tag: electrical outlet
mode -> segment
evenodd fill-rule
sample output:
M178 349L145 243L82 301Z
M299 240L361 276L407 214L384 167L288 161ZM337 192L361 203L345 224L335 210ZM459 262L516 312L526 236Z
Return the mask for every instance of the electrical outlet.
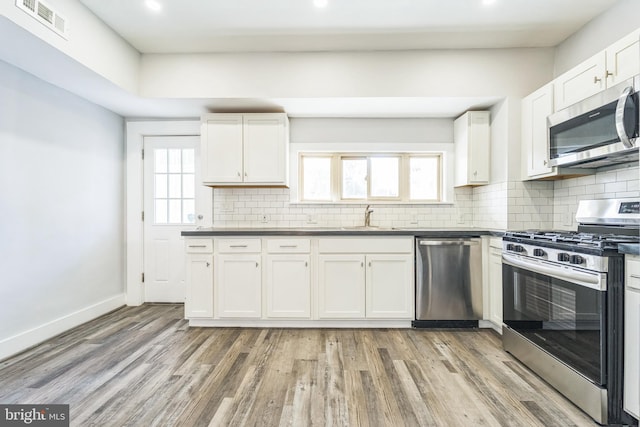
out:
M573 224L573 216L574 216L573 212L569 211L564 214L564 220L563 222L565 226L572 226Z
M263 214L261 217L261 222L263 223L267 223L271 220L270 219L269 215Z

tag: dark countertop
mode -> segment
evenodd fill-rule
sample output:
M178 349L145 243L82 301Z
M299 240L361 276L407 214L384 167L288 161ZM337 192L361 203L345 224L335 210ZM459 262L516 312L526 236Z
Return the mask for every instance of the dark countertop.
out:
M640 255L640 244L626 243L622 243L618 245L618 252L623 254Z
M415 236L439 238L459 238L478 237L484 235L501 236L503 232L472 228L452 228L448 229L438 228L396 228L356 227L323 227L315 228L311 227L289 228L247 228L211 227L188 231L184 231L180 234L185 237L241 236Z

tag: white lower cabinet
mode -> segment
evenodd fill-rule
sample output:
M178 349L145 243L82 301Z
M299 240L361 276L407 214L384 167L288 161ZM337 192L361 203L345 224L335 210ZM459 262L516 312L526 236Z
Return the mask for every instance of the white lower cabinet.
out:
M216 310L218 318L260 318L262 314L261 306L262 296L262 281L261 256L257 254L218 254L216 258L215 286L216 290Z
M186 318L213 318L213 254L187 254L186 282L185 315Z
M413 298L414 288L404 285L414 281L413 274L413 257L409 255L366 255L366 318L392 318L397 319L404 318L413 319Z
M625 320L624 333L625 337L624 362L624 409L630 414L637 418L640 418L640 256L627 255L625 268L626 272L625 281L626 288L625 293Z
M213 239L187 239L185 243L186 261L186 277L185 318L211 318L214 316L213 259Z
M337 318L344 319L365 318L365 256L357 254L319 255L318 316L322 319L328 319Z
M502 248L500 247L501 239L493 239L492 237L489 249L489 320L499 327L502 327L503 317L502 286Z
M311 315L311 291L310 254L288 254L286 255L267 255L266 260L266 295L267 317L272 318L301 318L308 319Z

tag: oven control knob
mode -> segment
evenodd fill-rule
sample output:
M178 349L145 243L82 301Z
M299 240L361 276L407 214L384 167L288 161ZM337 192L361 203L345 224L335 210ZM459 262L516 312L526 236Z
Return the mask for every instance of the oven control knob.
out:
M506 246L506 250L510 251L514 251L514 249L515 245L511 244L507 244Z
M571 257L568 253L559 253L557 256L557 260L563 262L569 262Z
M546 255L546 252L544 250L540 249L534 249L533 254L533 255L538 257L542 257Z
M585 260L582 256L577 255L573 255L571 256L570 257L570 263L573 264L582 264L586 261Z
M521 253L525 252L525 248L523 246L519 245L515 245L513 249L514 251L518 253Z

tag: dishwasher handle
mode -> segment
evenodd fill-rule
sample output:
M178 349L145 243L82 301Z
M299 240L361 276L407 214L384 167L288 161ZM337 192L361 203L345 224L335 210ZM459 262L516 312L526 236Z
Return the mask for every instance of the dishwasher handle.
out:
M469 240L451 241L429 240L418 240L418 244L422 246L441 246L445 245L452 246L475 246L480 244L480 242L476 240Z

